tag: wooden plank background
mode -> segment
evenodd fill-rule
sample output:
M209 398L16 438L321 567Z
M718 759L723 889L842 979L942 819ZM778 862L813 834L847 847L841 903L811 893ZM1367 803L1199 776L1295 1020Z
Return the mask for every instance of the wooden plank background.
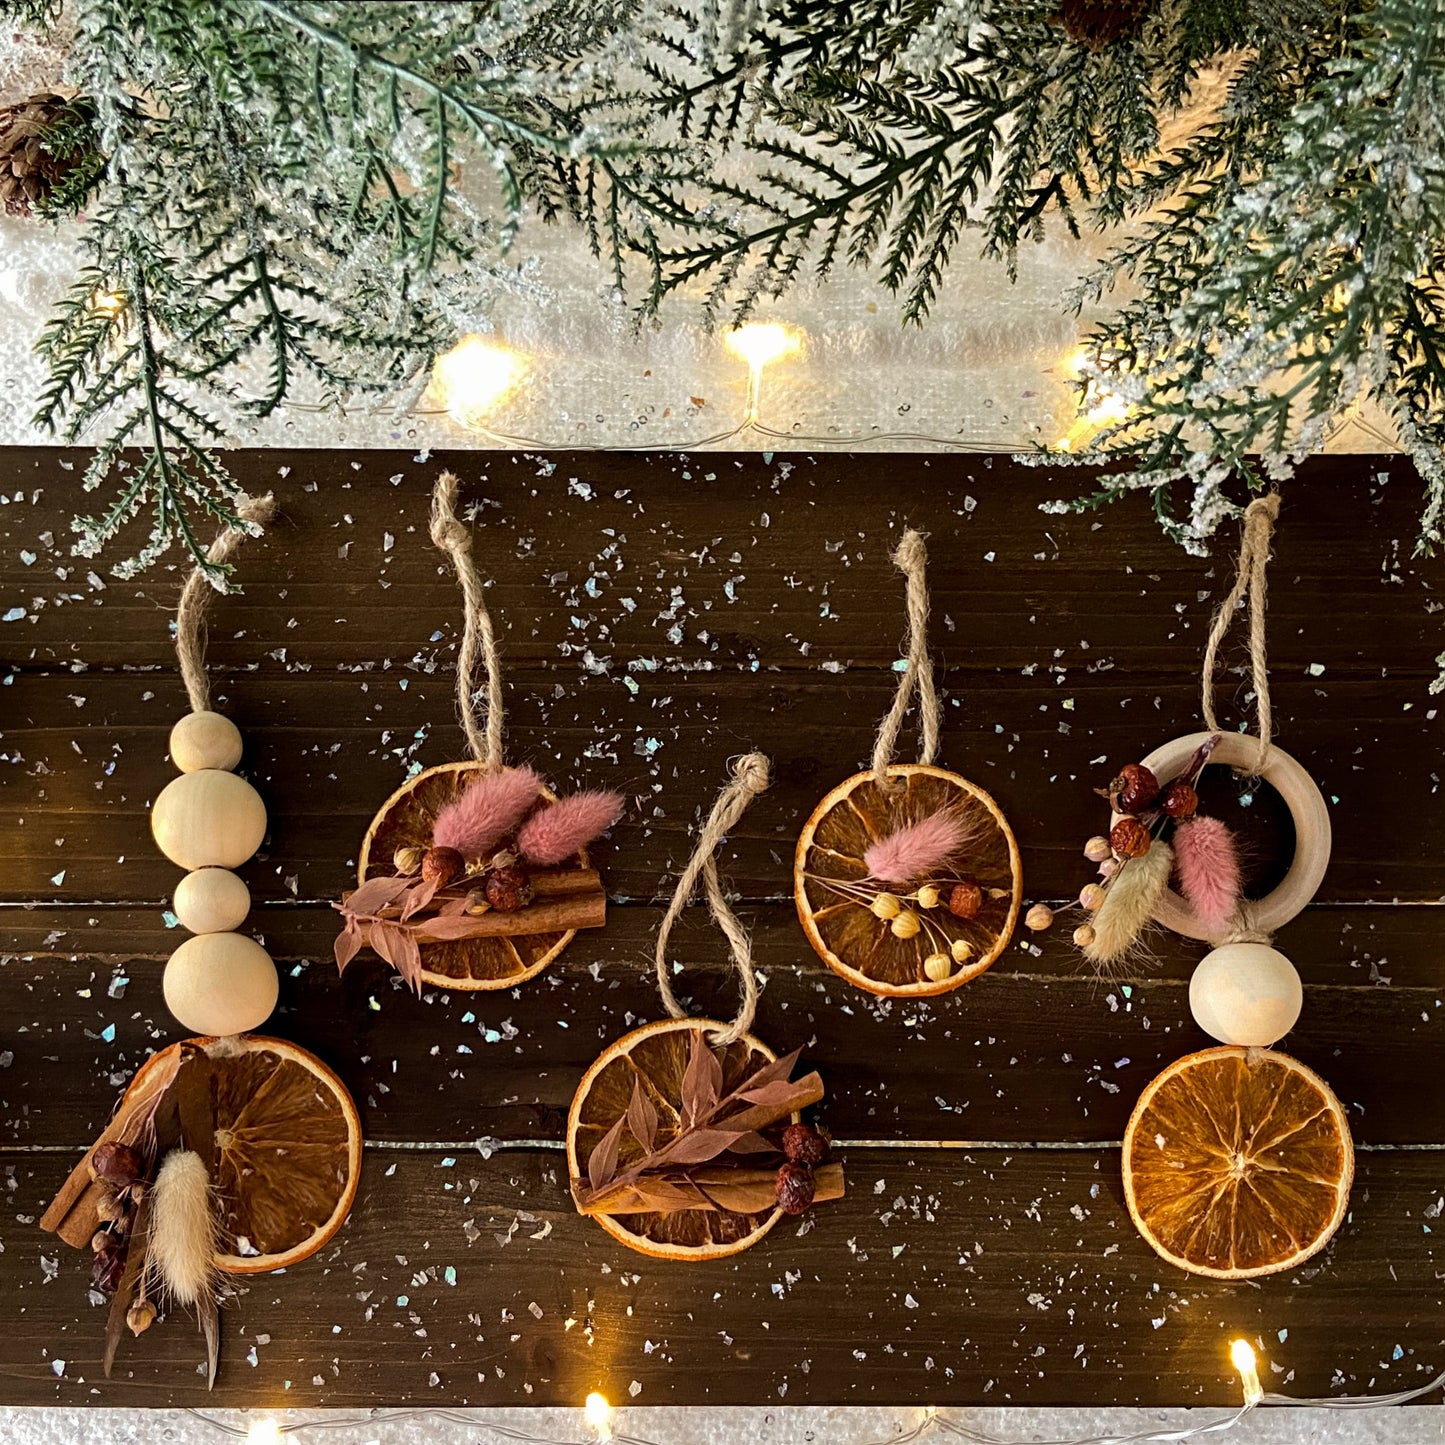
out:
M943 761L994 791L1020 837L1029 898L1063 898L1088 877L1079 848L1102 820L1091 788L1163 740L1198 726L1197 661L1210 612L1232 575L1232 546L1191 558L1160 536L1142 500L1083 517L1051 517L1038 504L1084 485L1082 474L965 457L454 455L263 451L233 457L248 487L277 489L283 518L239 557L243 593L215 603L210 650L217 699L248 740L244 768L269 802L271 832L245 874L257 901L251 924L282 966L276 1032L313 1048L341 1071L363 1108L369 1144L360 1202L333 1246L287 1275L248 1281L226 1312L218 1404L578 1404L591 1388L634 1403L1230 1404L1239 1398L1225 1343L1241 1332L1266 1356L1266 1385L1299 1394L1408 1388L1445 1366L1442 1047L1440 721L1429 687L1444 640L1436 563L1411 559L1419 480L1396 458L1313 462L1288 489L1271 579L1271 651L1280 740L1318 778L1335 814L1335 857L1317 903L1281 935L1306 982L1305 1010L1288 1048L1329 1078L1348 1107L1362 1152L1351 1217L1330 1249L1299 1272L1237 1286L1189 1277L1161 1263L1131 1228L1119 1194L1117 1141L1139 1090L1162 1065L1204 1043L1186 1008L1196 944L1161 937L1154 965L1108 983L1081 976L1065 938L1023 936L985 977L942 1001L879 1002L836 981L806 947L789 902L792 839L820 794L863 763L893 686L903 607L887 552L905 523L930 531L936 653L947 704ZM0 1403L201 1404L196 1338L176 1319L150 1334L106 1383L97 1366L104 1315L86 1296L85 1261L36 1229L36 1218L137 1063L179 1032L160 1001L168 893L179 874L151 846L146 809L170 776L165 735L185 705L168 640L178 569L124 582L68 551L82 455L39 449L0 453L0 1173ZM757 938L763 1038L804 1048L828 1083L823 1120L846 1145L849 1196L728 1263L683 1268L631 1255L569 1208L558 1141L575 1080L607 1040L660 1013L647 962L661 902L731 755L755 745L775 758L776 783L731 838L722 862ZM510 753L565 783L618 786L634 804L601 856L613 912L533 985L501 995L408 995L375 963L334 975L330 902L350 881L366 821L409 770L463 755L452 702L459 594L425 533L429 485L444 463L463 477L506 653ZM684 992L699 1009L727 1011L732 996L721 942L694 916L680 934ZM1267 795L1242 817L1261 879L1289 837ZM1219 699L1232 722L1249 716L1238 646Z

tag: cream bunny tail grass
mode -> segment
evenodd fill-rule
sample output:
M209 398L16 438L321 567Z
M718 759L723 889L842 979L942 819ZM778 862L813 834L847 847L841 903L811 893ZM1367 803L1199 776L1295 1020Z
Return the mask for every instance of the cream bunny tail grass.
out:
M1095 937L1084 949L1085 955L1096 968L1106 969L1124 957L1137 941L1150 920L1169 883L1173 866L1173 852L1168 844L1156 840L1148 852L1127 862L1107 887L1102 904L1090 920Z
M153 1189L147 1272L166 1298L182 1305L195 1307L213 1299L217 1234L217 1218L210 1180L203 1160L194 1152L177 1148L166 1155L160 1167Z

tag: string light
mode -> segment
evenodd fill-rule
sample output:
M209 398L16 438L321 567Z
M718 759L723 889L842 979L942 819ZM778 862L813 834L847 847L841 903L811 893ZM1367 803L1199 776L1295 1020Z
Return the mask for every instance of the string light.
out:
M584 1405L584 1420L587 1426L595 1432L599 1440L605 1442L612 1439L612 1429L611 1424L612 1408L606 1397L601 1392L593 1391L587 1395Z
M265 1418L252 1423L248 1429L246 1438L249 1445L279 1445L281 1438L281 1430L275 1419Z
M475 428L521 383L529 370L523 354L472 332L434 360L428 391L454 420L464 427Z
M1248 1342L1242 1338L1233 1340L1230 1347L1231 1362L1240 1376L1246 1407L1252 1408L1262 1401L1264 1394L1259 1379L1255 1352Z
M1111 389L1098 377L1089 377L1086 381L1078 415L1056 445L1058 451L1070 452L1105 428L1119 424L1128 418L1132 410L1131 404L1122 396ZM1092 357L1087 347L1080 345L1071 350L1063 359L1060 369L1069 381L1079 381Z
M760 388L763 368L770 363L800 350L802 343L799 333L779 323L749 322L726 333L723 337L726 348L748 365L749 373L743 428L751 427L758 421L760 413Z
M114 290L97 289L90 298L91 309L98 314L115 319L124 309L127 303L126 295L122 292Z

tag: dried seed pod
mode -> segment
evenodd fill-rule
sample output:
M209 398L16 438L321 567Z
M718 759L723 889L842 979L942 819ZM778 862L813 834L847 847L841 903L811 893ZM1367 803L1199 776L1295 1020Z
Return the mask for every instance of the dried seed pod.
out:
M1160 799L1160 805L1165 813L1172 818L1180 820L1193 816L1197 810L1199 801L1196 789L1190 784L1182 779L1176 779L1165 787Z
M126 1324L134 1336L140 1336L155 1320L158 1314L154 1305L149 1299L141 1299L131 1306L126 1315Z
M91 1170L96 1179L117 1189L127 1189L140 1178L143 1171L143 1161L138 1151L129 1145L115 1141L107 1141L97 1146L92 1153L90 1161Z
M103 1188L97 1203L96 1210L98 1219L106 1223L114 1223L122 1219L125 1214L125 1207L117 1194L109 1188Z
M903 909L899 899L890 892L881 892L875 896L870 905L870 910L875 917L883 921L889 921L896 918Z
M1108 838L1101 835L1097 835L1088 840L1084 849L1084 855L1090 862L1100 862L1110 857L1112 852Z
M953 961L960 964L966 963L972 956L974 951L973 945L964 939L955 939L950 946L950 951Z
M531 903L534 895L534 887L528 874L521 868L514 865L496 870L487 875L485 886L486 900L495 911L504 913L517 911Z
M397 849L393 856L393 865L399 875L412 876L419 872L427 850L414 846L404 846Z
M1141 763L1126 764L1109 786L1108 793L1117 812L1135 815L1153 803L1159 793L1159 785L1153 772Z
M934 982L942 982L951 976L953 969L953 961L947 953L936 952L926 957L923 963L923 970L927 979Z
M1075 929L1073 935L1073 942L1080 947L1087 947L1095 942L1096 932L1092 925L1085 924Z
M113 1237L109 1230L100 1229L93 1234L90 1243L93 1253L97 1253L110 1246L113 1241Z
M1110 841L1115 853L1122 858L1134 858L1141 857L1149 851L1152 841L1149 829L1136 818L1124 817L1111 828Z
M919 906L925 909L931 909L937 907L940 901L940 895L938 889L931 885L923 885L917 890L916 899Z
M947 906L950 912L956 916L965 920L971 920L977 917L982 908L984 900L984 891L977 882L966 880L955 884L950 893Z
M900 939L909 939L917 936L921 930L922 925L917 915L910 911L903 911L890 922L890 929L894 936Z
M822 1134L807 1124L791 1123L785 1129L782 1136L783 1151L790 1162L812 1167L822 1163L828 1153L828 1142Z
M432 847L425 851L420 863L420 869L422 880L439 888L445 887L465 872L465 859L457 849L445 847Z
M775 1186L777 1199L784 1212L791 1215L799 1215L805 1212L814 1200L815 1182L811 1169L802 1164L789 1162L779 1167Z
M1043 903L1038 903L1031 906L1024 917L1025 926L1032 931L1042 931L1050 927L1054 919L1053 910Z
M1079 904L1089 911L1095 911L1102 906L1106 896L1106 890L1098 884L1091 883L1085 885L1081 890L1079 896Z

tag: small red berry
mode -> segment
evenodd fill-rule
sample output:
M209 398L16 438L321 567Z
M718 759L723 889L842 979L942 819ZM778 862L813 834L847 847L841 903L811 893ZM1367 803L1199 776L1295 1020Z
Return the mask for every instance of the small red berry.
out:
M1119 857L1127 859L1141 857L1149 851L1152 841L1149 829L1137 819L1132 817L1125 817L1115 824L1109 835L1112 848Z
M465 872L465 860L462 854L452 847L434 847L428 848L422 858L420 867L421 879L437 888L444 888Z
M1157 779L1151 770L1142 764L1126 764L1110 785L1109 793L1116 811L1128 814L1136 814L1149 806L1157 797L1159 790Z
M1176 779L1165 787L1160 798L1160 805L1165 813L1176 820L1191 817L1197 810L1199 801L1196 789L1183 779Z
M495 911L504 913L517 911L531 903L534 896L534 887L528 874L522 868L513 865L496 869L487 875L484 890L487 901Z
M811 1169L802 1164L789 1162L782 1165L778 1170L776 1184L776 1196L779 1204L785 1213L792 1215L802 1215L812 1203L815 1192L815 1182Z
M822 1163L828 1151L827 1141L819 1132L808 1125L800 1123L792 1123L784 1130L782 1138L783 1151L789 1161L811 1167Z
M965 920L971 920L977 917L983 906L984 894L980 884L969 880L965 880L954 885L949 897L947 906L951 914Z
M117 1189L127 1189L140 1178L143 1168L141 1156L132 1146L115 1141L107 1141L97 1146L90 1157L91 1169L98 1180Z

